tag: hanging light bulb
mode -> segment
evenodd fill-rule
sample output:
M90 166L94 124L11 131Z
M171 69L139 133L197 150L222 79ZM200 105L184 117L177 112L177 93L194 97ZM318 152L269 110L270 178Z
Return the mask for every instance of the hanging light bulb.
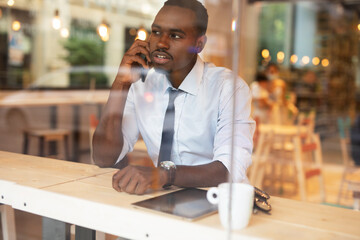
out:
M302 64L306 65L310 62L310 58L307 56L303 56L301 60Z
M7 5L11 7L12 6L16 3L15 2L14 0L8 0L7 3Z
M59 14L59 10L57 9L56 8L53 19L52 20L52 26L55 30L59 30L61 27L61 20Z
M107 41L109 40L109 27L105 20L103 20L101 24L98 26L97 30L99 35L102 40L106 42Z
M60 32L61 37L66 38L70 37L69 36L69 30L66 28L62 28Z
M298 59L297 55L293 54L292 56L291 54L290 61L293 65L294 64L298 61Z
M318 57L314 57L312 60L313 65L317 66L320 62L320 59Z
M270 56L270 53L268 49L263 49L261 53L262 57L266 59L267 58Z
M139 40L145 41L147 38L148 33L147 32L143 27L140 27L137 32L137 36L136 39L141 39Z
M321 63L323 67L328 67L330 63L328 59L327 60L326 58L322 60Z
M285 57L285 53L283 51L279 51L277 54L277 60L280 64L281 63L283 62Z
M19 31L21 27L21 23L18 21L16 20L12 22L12 30L17 31Z

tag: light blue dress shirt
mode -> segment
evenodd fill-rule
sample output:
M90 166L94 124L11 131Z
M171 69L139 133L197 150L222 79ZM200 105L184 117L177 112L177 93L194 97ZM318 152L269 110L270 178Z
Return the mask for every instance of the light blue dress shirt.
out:
M179 87L180 92L174 102L175 109L174 138L171 159L176 165L197 165L206 164L217 160L222 162L232 175L233 182L247 182L246 171L250 165L253 145L253 135L255 128L255 123L251 118L251 94L248 86L242 79L238 78L235 85L232 72L225 68L215 66L209 63L205 63L198 57L196 64ZM166 76L151 69L144 82L138 81L132 85L129 91L123 117L123 125L124 145L118 161L132 150L140 133L145 143L149 154L156 167L158 160L164 117L168 102L169 91L172 87ZM233 106L234 98L236 98L235 109Z

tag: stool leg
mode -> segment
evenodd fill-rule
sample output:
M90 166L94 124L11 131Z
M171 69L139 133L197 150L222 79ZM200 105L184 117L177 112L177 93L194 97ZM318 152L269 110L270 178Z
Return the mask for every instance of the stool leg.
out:
M66 160L72 160L70 159L69 150L69 136L67 135L65 136L64 137L64 144L65 156Z
M23 137L24 135L23 150L23 154L28 154L28 148L29 140L29 136L27 132L24 132Z
M39 156L43 157L45 156L44 153L44 149L45 141L43 136L42 136L40 137L39 138Z

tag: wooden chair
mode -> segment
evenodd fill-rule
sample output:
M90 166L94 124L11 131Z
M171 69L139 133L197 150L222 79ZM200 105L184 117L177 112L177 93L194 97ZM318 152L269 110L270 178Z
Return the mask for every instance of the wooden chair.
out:
M271 133L259 133L257 141L257 145L254 153L252 157L253 162L251 167L250 167L248 172L249 178L251 184L260 188L262 188L263 179L264 179L266 165L268 164L269 160L269 156L272 144L270 144L273 138L273 134Z
M29 145L31 137L32 138L36 138L39 140L38 155L41 156L47 156L49 155L49 151L45 151L49 148L49 142L56 142L63 145L64 153L63 159L70 160L69 149L69 139L71 132L70 130L62 129L27 129L23 131L24 138L23 151L24 154L28 154L29 150ZM60 158L59 156L55 156L55 157Z
M3 238L5 240L16 240L16 232L15 221L14 210L11 206L0 204L0 209L1 219Z
M341 180L337 201L337 204L341 204L341 200L344 195L344 186L347 185L347 191L352 191L354 200L353 208L359 210L360 208L360 167L356 166L353 160L349 155L350 149L350 138L349 134L350 126L350 118L338 118L338 126L340 139L340 143L343 163L344 169Z
M307 137L314 133L315 129L315 119L316 115L315 111L312 111L308 113L299 113L297 121L297 125L299 128L303 126L304 126L307 128L307 132L305 133L300 134L301 138L305 141Z
M325 189L323 176L322 163L322 151L320 138L318 134L313 133L308 137L306 142L302 142L301 138L298 136L293 138L294 144L294 156L296 172L299 189L301 198L304 202L307 198L306 189L306 180L315 176L317 176L319 180L319 184L321 199L324 203L326 198L325 193Z
M297 115L296 125L291 125L297 130L295 134L281 134L273 132L269 132L264 135L261 133L259 134L257 147L253 155L253 164L249 172L249 178L251 183L261 188L264 180L269 183L273 189L277 183L280 185L279 190L281 193L285 182L293 183L296 187L299 181L297 174L296 175L297 169L294 159L295 146L293 141L294 137L299 137L302 144L311 142L311 137L314 133L315 123L315 112L308 113L301 113Z

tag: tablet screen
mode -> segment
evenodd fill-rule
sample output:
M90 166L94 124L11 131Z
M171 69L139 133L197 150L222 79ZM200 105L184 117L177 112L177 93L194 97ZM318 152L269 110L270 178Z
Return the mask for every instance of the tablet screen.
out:
M211 214L217 212L217 205L214 205L208 202L206 195L207 191L205 190L193 188L188 188L173 192L156 197L145 200L139 202L133 203L133 205L166 213L181 217L190 220L194 220Z

